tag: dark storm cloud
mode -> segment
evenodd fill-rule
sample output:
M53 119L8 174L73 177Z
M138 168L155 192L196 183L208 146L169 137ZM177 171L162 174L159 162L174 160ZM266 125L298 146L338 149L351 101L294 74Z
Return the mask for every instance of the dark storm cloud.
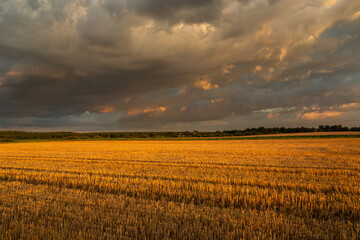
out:
M139 14L152 18L169 22L170 24L174 24L180 22L192 23L211 22L219 17L221 9L222 3L221 1L211 0L200 0L196 1L188 0L179 1L175 0L136 0L132 1L128 1L129 5L133 9Z
M88 12L85 17L80 20L78 24L78 32L80 36L85 42L85 44L93 45L111 49L116 48L125 48L129 43L128 35L130 34L127 23L126 16L126 10L124 4L120 1L107 1L104 5L100 6L95 4L88 7Z
M1 128L76 130L99 130L194 129L241 128L258 124L289 125L316 124L320 121L347 121L360 112L360 36L360 4L354 0L345 1L327 0L308 1L272 0L204 0L198 1L128 0L81 0L73 1L37 0L19 1L0 1L0 124Z
M40 6L39 0L28 0L28 2L29 6L33 9L31 10L35 10L33 11L37 10Z

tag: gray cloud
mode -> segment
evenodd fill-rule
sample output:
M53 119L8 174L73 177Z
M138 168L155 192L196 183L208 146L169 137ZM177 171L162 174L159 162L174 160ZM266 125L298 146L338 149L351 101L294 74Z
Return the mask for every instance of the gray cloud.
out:
M24 1L0 1L0 125L3 129L14 128L18 129L97 130L150 130L174 129L183 130L196 128L214 130L221 128L244 128L254 124L269 125L309 125L324 122L359 124L360 119L354 117L360 110L360 37L360 4L354 0L345 1L321 0L314 1L266 0L247 1L227 0L179 1L148 0L57 1L28 0Z
M196 1L186 0L181 1L171 0L136 0L132 1L129 1L129 6L139 14L145 16L158 20L166 21L172 25L180 22L191 23L196 23L211 22L220 17L222 2L214 0L200 0Z

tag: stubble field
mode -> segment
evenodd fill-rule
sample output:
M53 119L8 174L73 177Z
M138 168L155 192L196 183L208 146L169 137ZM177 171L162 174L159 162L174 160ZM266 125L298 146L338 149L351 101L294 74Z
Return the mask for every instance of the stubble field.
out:
M224 141L117 141L20 143L0 144L0 239L230 239L356 239L360 237L360 139L343 139L232 140Z

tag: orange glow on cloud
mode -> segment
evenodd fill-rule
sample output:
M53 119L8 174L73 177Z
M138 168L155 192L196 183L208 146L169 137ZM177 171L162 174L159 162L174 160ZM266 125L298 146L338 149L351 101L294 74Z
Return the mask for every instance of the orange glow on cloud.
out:
M179 110L182 112L187 110L188 109L184 106Z
M138 109L131 109L133 110L129 110L127 113L127 115L136 115L142 112L142 110Z
M213 84L210 82L206 80L200 80L202 81L198 81L194 83L194 87L199 88L204 90L208 90L220 88L219 87L217 84Z
M267 119L271 119L279 116L281 114L279 113L270 113L267 115Z
M160 106L162 107L153 108L137 109L133 109L128 111L127 114L128 115L136 115L142 113L160 112L163 112L167 110L167 107L166 107Z
M148 108L143 110L143 113L154 112L155 111L159 111L163 112L166 111L167 108L165 107L159 107L157 108Z
M356 12L352 17L352 20L356 20L359 16L360 18L360 11Z
M224 102L227 101L225 99L217 98L215 99L213 99L209 102L213 103L217 103Z
M287 50L288 49L284 48L282 49L281 50L279 58L281 62L282 60L283 62L284 57L285 58L287 54Z
M344 104L340 106L341 109L345 109L350 108L359 107L360 105L360 103L347 103L349 104Z
M321 113L319 112L311 112L302 114L301 116L301 113L298 117L305 120L314 120L327 118L331 117L335 117L339 116L343 114L342 112L332 111L326 111Z
M235 66L231 64L227 66L226 66L222 69L222 73L225 74L229 74L231 69L235 68Z
M10 71L8 72L4 75L13 77L18 76L23 76L23 73L15 71Z
M100 110L100 113L108 113L116 111L115 110L115 108L113 107L107 106L103 108Z
M222 72L224 74L229 74L230 72L228 69L224 68Z
M260 72L262 69L263 68L259 65L257 65L254 70L253 73Z

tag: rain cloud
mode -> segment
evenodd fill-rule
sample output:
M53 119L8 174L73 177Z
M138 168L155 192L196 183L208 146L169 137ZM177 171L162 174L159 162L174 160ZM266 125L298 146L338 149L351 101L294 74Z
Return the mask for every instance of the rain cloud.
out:
M197 1L181 0L0 0L0 129L37 130L106 131L151 130L217 130L264 126L316 126L320 124L342 124L348 126L358 126L360 122L360 6L359 0L201 0Z

